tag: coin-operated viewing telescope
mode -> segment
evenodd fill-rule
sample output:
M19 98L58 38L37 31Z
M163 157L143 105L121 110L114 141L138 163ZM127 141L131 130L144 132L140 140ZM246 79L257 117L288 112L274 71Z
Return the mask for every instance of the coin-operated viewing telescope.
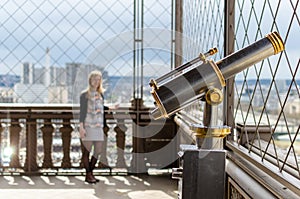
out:
M198 99L205 101L205 105L203 113L203 124L191 124L190 129L195 133L196 141L196 145L180 145L180 164L179 168L173 168L172 177L179 180L178 187L178 198L183 199L224 198L225 194L225 170L226 152L223 148L223 138L231 132L231 127L227 126L218 126L217 121L217 105L221 103L223 99L223 95L221 88L225 86L225 81L254 64L274 54L276 54L284 50L284 45L277 31L266 35L266 37L216 62L205 58L216 53L218 49L214 48L177 68L157 79L150 81L151 91L155 101L156 107L151 113L154 119L166 118L180 110Z
M151 113L154 119L158 119L164 117L168 117L174 113L185 107L194 101L203 97L208 89L213 88L217 88L219 89L225 86L225 81L231 77L260 61L270 56L278 53L284 50L284 45L280 36L276 31L268 34L263 38L248 46L216 62L210 60L206 60L206 57L214 54L218 51L215 48L208 51L207 53L201 54L196 58L178 67L170 72L155 80L153 79L149 82L152 89L151 93L156 103L156 108Z

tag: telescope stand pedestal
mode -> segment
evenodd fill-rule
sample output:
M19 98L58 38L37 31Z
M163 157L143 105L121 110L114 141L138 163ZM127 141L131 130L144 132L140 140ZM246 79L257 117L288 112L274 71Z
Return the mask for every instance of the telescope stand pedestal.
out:
M205 198L214 199L220 199L224 198L225 188L225 164L226 150L215 150L199 149L194 145L180 145L182 157L181 155L180 160L180 169L173 169L173 178L179 179L178 186L179 191L178 195L178 199L201 199Z
M181 159L179 169L173 169L172 177L179 180L179 190L178 199L198 199L202 198L217 199L222 199L225 195L225 164L226 152L223 148L223 138L230 134L231 128L227 126L218 126L217 124L218 118L217 105L221 103L223 98L222 92L218 89L213 88L207 91L205 100L206 101L203 120L205 125L194 124L189 127L194 133L196 137L196 145L181 145L179 154Z

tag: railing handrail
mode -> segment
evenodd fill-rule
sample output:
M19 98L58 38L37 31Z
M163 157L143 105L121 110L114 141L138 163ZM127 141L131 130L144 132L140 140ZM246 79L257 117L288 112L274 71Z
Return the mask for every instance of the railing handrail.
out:
M0 119L14 118L15 119L20 118L44 119L42 118L49 119L70 118L74 115L74 119L78 119L79 109L79 104L51 104L17 103L0 103ZM138 108L127 106L123 106L112 110L106 110L106 119L137 119L137 114L144 119L150 119L149 108ZM40 118L43 113L47 113L50 115L45 116L45 115Z

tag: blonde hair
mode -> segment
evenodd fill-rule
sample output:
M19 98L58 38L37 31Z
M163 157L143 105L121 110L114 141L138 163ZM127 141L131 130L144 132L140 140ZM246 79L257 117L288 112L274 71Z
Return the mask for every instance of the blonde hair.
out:
M103 84L102 73L100 71L97 70L93 71L89 74L88 81L89 84L87 90L86 88L85 92L86 90L88 95L86 96L90 96L92 88L91 90L91 84L92 78L97 77L97 76L100 77L100 83L98 87L96 89L97 92L101 94L103 94L105 90L104 91Z

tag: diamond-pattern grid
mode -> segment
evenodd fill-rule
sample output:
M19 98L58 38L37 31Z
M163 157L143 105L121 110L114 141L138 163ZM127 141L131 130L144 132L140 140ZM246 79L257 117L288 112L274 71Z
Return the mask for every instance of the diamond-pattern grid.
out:
M189 44L183 46L184 54L186 60L195 58L197 56L202 52L206 52L208 50L213 47L218 47L219 52L212 58L216 60L222 58L223 54L222 49L223 51L224 37L223 39L224 32L223 28L224 14L224 6L222 1L195 1L191 0L184 2L183 21L183 33L184 37L188 38L191 43L193 43L193 48L191 48Z
M170 24L171 26L170 20L171 20L170 16L172 15L171 10L171 5L172 1L167 1L169 2L163 1L155 1L153 0L149 1L145 1L144 16L145 27L160 27L168 25L169 27L167 28L171 29ZM156 18L161 20L146 20L151 18ZM166 22L167 20L167 24Z
M143 15L140 20L143 23L141 27L146 28L142 33L143 35L143 67L143 79L140 81L143 86L143 91L142 95L145 103L149 106L153 106L153 100L150 94L149 80L152 78L156 78L162 75L171 69L173 61L172 56L174 49L172 49L173 42L174 20L175 17L173 12L174 8L175 1L158 1L151 0L147 1L143 1ZM152 29L147 29L147 27L155 27ZM154 18L158 19L160 20L150 20ZM161 30L160 27L165 27ZM137 85L138 87L141 85Z
M285 51L277 55L268 58L258 63L246 70L236 75L235 80L235 94L234 115L235 123L239 123L243 125L268 125L272 127L274 131L270 139L266 140L262 140L262 135L258 129L254 137L247 142L249 153L256 150L261 156L263 162L271 157L275 157L272 163L279 168L280 171L285 170L292 169L296 177L300 178L299 164L300 156L300 134L299 130L300 126L300 114L299 110L300 102L299 47L297 43L300 34L299 5L299 0L288 1L272 0L254 1L256 0L244 0L242 1L235 1L235 49L236 51L262 38L269 32L276 31L280 34L285 44ZM191 59L198 55L199 52L204 52L210 47L215 46L222 51L224 44L223 40L224 8L223 1L191 1L184 1L183 22L183 33L197 43L196 47L191 49L189 45L184 45L184 55L186 59ZM200 110L199 103L195 103L186 110L191 114L196 109ZM220 52L212 58L216 61L223 56L223 52ZM197 118L200 114L194 113Z
M278 31L284 40L286 50L279 55L267 59L244 71L235 78L238 80L235 84L236 90L236 98L235 121L244 125L249 124L253 124L257 126L264 125L268 125L274 127L274 135L264 144L260 137L259 131L249 142L249 151L256 147L260 150L263 159L275 153L277 161L275 164L282 170L290 166L297 171L299 176L299 163L300 151L298 150L299 142L299 120L300 122L299 114L293 113L288 109L291 103L299 100L299 77L297 82L296 76L299 66L299 55L294 54L296 49L294 43L296 40L296 35L300 33L299 28L299 13L297 13L298 1L266 1L236 1L237 8L236 11L236 50L248 45L261 38L267 33L273 31ZM276 135L284 133L285 138L279 141ZM260 143L254 145L258 138Z
M141 27L146 28L154 27L170 30L172 21L172 0L158 1L131 0L119 1L99 1L93 0L85 1L77 0L73 1L63 0L46 1L26 0L5 0L0 2L0 13L1 23L0 27L1 35L1 53L0 62L2 75L15 75L22 76L22 65L27 62L39 69L44 68L44 73L46 73L46 66L63 69L66 67L66 63L80 64L84 67L85 62L93 62L88 59L91 53L95 53L101 54L102 50L99 48L104 42L111 51L111 54L118 55L120 48L132 49L134 45L133 31L134 23L134 17L138 18ZM133 75L133 52L128 52L112 60L111 56L101 55L102 61L93 64L108 71L109 76L116 76ZM72 89L72 85L66 85L74 82L74 71L65 70L56 74L51 70L51 85L56 81L55 85L65 86L69 93ZM152 59L160 60L164 63L164 67L170 68L170 58L165 59L165 55L155 49L148 55L144 55L144 64L150 64ZM29 102L42 102L44 97L38 93L35 86L29 87L25 90L16 92L13 87L9 88L14 91L14 96L22 97L25 93L30 93L35 97ZM115 43L109 44L107 41L112 38L117 37L124 32L129 32L132 31L132 41L130 44L126 39L120 46L116 46ZM134 6L136 2L143 5L143 9L139 11L139 16L134 15ZM45 77L37 73L32 81L40 83L44 81ZM72 103L70 95L67 101L61 102L48 100L49 103ZM142 78L147 75L141 74L136 74L137 76L132 78ZM60 93L53 92L54 98L60 98ZM49 87L45 86L45 90L50 93ZM64 78L66 82L57 82ZM46 51L47 47L50 51L47 55ZM159 76L159 69L155 69ZM23 100L14 100L15 103ZM108 65L101 65L102 62ZM107 92L107 96L111 95Z
M274 136L263 146L259 131L249 143L249 151L254 147L258 148L263 160L269 155L275 153L275 163L281 171L290 167L299 173L299 126L299 113L290 111L297 111L300 96L299 85L299 70L300 64L296 41L299 36L299 0L287 1L279 1L267 0L261 1L246 0L236 1L235 42L235 50L240 49L261 38L267 33L275 30L279 32L283 39L286 47L285 51L279 55L271 57L236 75L235 88L235 121L242 124L269 125L274 128ZM43 67L46 62L45 53L47 46L50 50L51 65L61 67L67 62L82 63L92 50L96 48L102 42L121 32L132 30L133 24L133 1L127 1L63 1L5 0L0 2L1 34L1 56L0 61L2 74L20 74L20 65L24 62L29 62L38 67ZM223 1L198 1L186 0L183 5L183 35L193 43L183 44L184 60L189 60L212 47L217 47L220 52L213 57L214 61L223 57L224 36L224 8ZM171 13L171 4L152 1L145 1L143 27L160 26L171 28L171 20L165 20ZM159 59L162 65L171 63L165 57L165 53L154 51L147 54L144 58L144 65L150 64L153 59ZM116 62L110 65L115 75L124 75L123 68L132 67L132 60L125 55L122 59L122 68ZM286 140L279 142L275 138L276 133L286 133ZM119 52L111 46L114 54ZM199 104L195 103L195 108L199 110ZM35 92L35 87L27 89ZM35 94L38 102L40 96ZM155 71L159 74L159 66ZM257 140L262 143L255 144ZM36 81L43 77L39 76ZM64 75L59 74L57 78ZM147 20L154 17L154 20Z
M170 34L170 39L166 41L164 30L160 30L154 29L153 31L151 30L147 31L147 34L154 34L151 36L155 39L146 41L146 46L151 46L151 42L154 42L160 44L158 45L152 45L155 47L151 48L148 48L144 49L144 66L148 66L154 63L152 62L159 64L158 63L168 69L171 69L170 65L171 61L171 57L172 51L171 47L172 43L171 44L172 33L171 31L167 32ZM156 68L152 68L153 70L152 74L156 74L157 78L161 73L160 69L162 68L158 67ZM168 23L170 27L171 22L170 19ZM145 76L149 75L146 72ZM170 14L172 13L167 13Z
M224 43L224 8L223 1L215 1L213 0L209 1L205 0L197 1L189 0L183 2L183 36L185 39L183 45L183 62L185 62L195 58L201 53L207 52L210 48L217 47L218 52L210 58L208 58L217 61L222 58L224 53L223 49ZM198 119L201 114L194 110L203 111L203 104L195 102L190 106L185 109L189 114L194 116ZM219 117L222 118L222 110L219 111Z

